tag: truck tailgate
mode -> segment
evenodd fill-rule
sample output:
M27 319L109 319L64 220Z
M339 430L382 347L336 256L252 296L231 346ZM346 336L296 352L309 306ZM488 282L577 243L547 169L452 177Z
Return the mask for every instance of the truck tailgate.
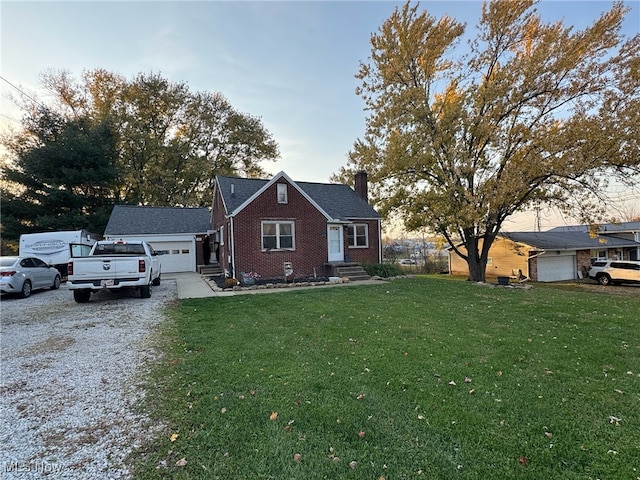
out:
M74 267L73 276L75 282L79 282L99 279L105 281L102 285L114 285L109 281L117 278L121 280L131 280L136 279L143 275L139 271L139 257L116 257L112 256L105 258L96 257L92 257L78 258L74 259Z

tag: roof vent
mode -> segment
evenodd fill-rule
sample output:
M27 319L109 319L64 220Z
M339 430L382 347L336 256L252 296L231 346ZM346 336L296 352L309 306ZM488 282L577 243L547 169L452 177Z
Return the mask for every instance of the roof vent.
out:
M232 182L230 185L230 193L233 195L235 192L235 186Z

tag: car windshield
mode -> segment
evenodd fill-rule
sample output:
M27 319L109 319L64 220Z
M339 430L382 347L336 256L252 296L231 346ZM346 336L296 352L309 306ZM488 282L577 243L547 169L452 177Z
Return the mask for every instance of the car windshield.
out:
M18 257L4 257L0 259L0 267L7 267L11 266L16 262L17 258Z

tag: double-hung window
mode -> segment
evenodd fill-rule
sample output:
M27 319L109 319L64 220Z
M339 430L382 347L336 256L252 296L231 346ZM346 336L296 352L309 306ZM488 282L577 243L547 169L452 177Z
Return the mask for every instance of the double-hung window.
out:
M288 203L287 184L279 184L281 183L277 184L277 202L281 204L285 204Z
M364 248L368 247L368 228L367 224L354 224L348 226L348 235L349 247L354 248Z
M295 249L294 235L295 233L294 222L290 221L280 222L272 221L262 221L262 250L285 249Z

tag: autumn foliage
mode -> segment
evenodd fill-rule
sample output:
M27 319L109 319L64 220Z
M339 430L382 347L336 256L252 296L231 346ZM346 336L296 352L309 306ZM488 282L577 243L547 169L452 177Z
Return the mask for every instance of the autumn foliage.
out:
M609 180L636 181L640 163L640 80L640 35L625 39L619 30L628 10L620 1L581 31L560 21L547 23L539 15L532 0L484 2L475 37L465 43L466 25L446 16L437 20L413 2L396 9L371 38L371 60L362 64L356 77L362 82L357 91L369 112L365 136L355 142L347 164L336 177L346 181L356 170L367 169L372 185L371 191L383 213L399 212L408 230L426 227L445 236L463 258L468 261L471 280L484 280L489 248L508 216L536 205L550 205L570 211L583 220L594 221L601 210L601 197Z

